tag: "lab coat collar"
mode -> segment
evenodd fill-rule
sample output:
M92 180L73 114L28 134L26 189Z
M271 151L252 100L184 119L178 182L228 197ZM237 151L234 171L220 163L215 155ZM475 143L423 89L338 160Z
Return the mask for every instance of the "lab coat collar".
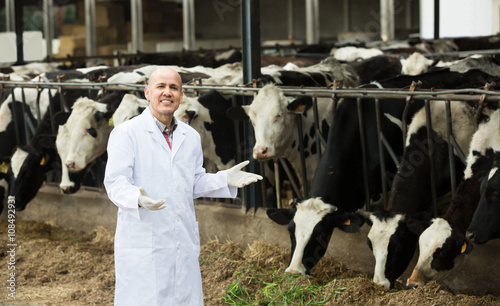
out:
M141 119L143 120L147 131L151 134L151 137L161 145L168 152L172 151L172 157L173 157L178 150L185 139L185 135L187 131L186 127L181 122L177 120L178 125L174 132L172 150L168 146L167 142L155 122L154 118L148 106L141 115Z

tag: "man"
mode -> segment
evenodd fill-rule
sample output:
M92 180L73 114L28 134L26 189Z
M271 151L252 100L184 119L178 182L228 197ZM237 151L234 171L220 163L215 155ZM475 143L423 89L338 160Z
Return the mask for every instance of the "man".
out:
M228 170L212 174L206 173L203 167L203 158L199 134L188 125L176 120L173 115L183 99L182 82L178 72L168 67L162 67L152 72L144 92L151 105L142 114L116 127L111 133L108 144L108 158L104 182L110 200L119 207L115 240L115 270L116 276L115 305L203 305L203 299L200 269L198 259L200 248L198 225L196 220L193 199L201 196L216 197L235 197L238 188L260 180L261 176L239 170L248 164L248 160Z

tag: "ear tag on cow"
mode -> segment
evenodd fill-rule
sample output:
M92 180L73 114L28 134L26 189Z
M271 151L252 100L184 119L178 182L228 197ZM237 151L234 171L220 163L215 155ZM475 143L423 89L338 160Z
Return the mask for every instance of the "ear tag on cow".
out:
M294 110L294 112L298 113L302 113L304 109L304 106L301 104L299 104Z
M9 165L8 163L4 161L4 163L3 161L0 165L0 173L4 173L4 174L8 172L8 165Z
M346 225L347 226L351 224L351 220L350 219L346 219L343 224L344 225Z
M40 160L40 164L42 167L45 163L45 157L42 157L41 162Z
M461 250L461 254L465 253L467 246L467 242L463 242L465 243L463 244Z
M114 125L113 120L113 116L109 119L108 124L109 126L113 127Z

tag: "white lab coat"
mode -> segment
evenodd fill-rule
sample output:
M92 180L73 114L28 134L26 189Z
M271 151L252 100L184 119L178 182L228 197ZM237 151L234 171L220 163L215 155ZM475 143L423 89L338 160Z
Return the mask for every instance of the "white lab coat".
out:
M203 157L199 134L189 126L179 121L173 136L173 145L171 150L153 118L150 109L146 108L142 114L116 127L111 133L108 144L108 158L104 182L109 199L119 207L115 240L115 270L116 276L115 305L203 305L201 277L198 259L200 248L199 231L192 199L203 196L218 197L236 197L237 187L228 187L226 171L221 171L216 174L207 174L203 166ZM143 187L152 199L166 199L166 209L151 211L138 207L139 186Z

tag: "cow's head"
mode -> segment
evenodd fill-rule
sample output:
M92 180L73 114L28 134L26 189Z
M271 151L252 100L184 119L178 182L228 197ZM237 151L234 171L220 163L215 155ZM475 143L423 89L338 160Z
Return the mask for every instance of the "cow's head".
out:
M114 127L142 113L143 110L149 106L149 101L143 99L131 94L125 94L122 99L119 105L114 113L112 117L112 123Z
M482 180L480 190L481 197L477 208L474 213L472 220L467 232L467 238L477 244L483 244L492 239L500 238L500 220L498 216L500 216L500 171L498 171L500 164L500 157L497 157L492 168L487 175Z
M414 288L420 286L424 286L428 279L442 279L455 267L462 263L464 256L459 255L469 253L472 249L472 245L465 238L464 234L452 227L448 221L442 218L436 218L431 221L430 226L422 232L419 238L419 256L418 261L410 277L407 281L407 286Z
M408 266L415 252L418 236L418 229L421 225L420 220L428 218L426 214L419 214L414 217L410 217L405 214L383 211L378 211L370 213L362 211L361 213L365 218L365 220L371 227L367 237L367 243L373 253L375 259L374 282L387 288L394 288L395 282L399 276L401 276Z
M290 131L296 131L296 117L291 111L300 113L306 110L312 103L310 98L302 98L294 99L290 97L286 97L281 89L271 84L263 87L250 105L241 106L251 121L254 129L255 137L256 142L253 149L253 157L258 160L262 161L287 155L287 151L291 150L294 145L298 146L298 142L294 144L294 138L297 134Z
M87 165L105 152L108 140L112 127L109 123L109 119L112 114L108 112L106 104L100 103L87 98L79 98L72 108L72 112L64 125L59 126L58 134L56 140L56 146L61 159L63 171L60 187L64 190L75 185L70 181L67 172L79 172L85 169Z
M17 148L12 157L9 168L10 184L10 190L9 195L15 197L16 207L17 210L23 210L29 202L33 199L44 182L46 173L53 168L54 163L57 159L57 155L54 148L50 148L42 147L35 149L29 146L24 146Z
M337 208L324 202L319 198L311 198L298 203L294 209L268 209L267 212L268 217L280 225L287 225L291 240L291 249L292 255L291 260L286 272L304 274L310 274L311 270L325 254L332 234L335 226L347 232L357 232L364 222L361 217L355 213L337 212Z

